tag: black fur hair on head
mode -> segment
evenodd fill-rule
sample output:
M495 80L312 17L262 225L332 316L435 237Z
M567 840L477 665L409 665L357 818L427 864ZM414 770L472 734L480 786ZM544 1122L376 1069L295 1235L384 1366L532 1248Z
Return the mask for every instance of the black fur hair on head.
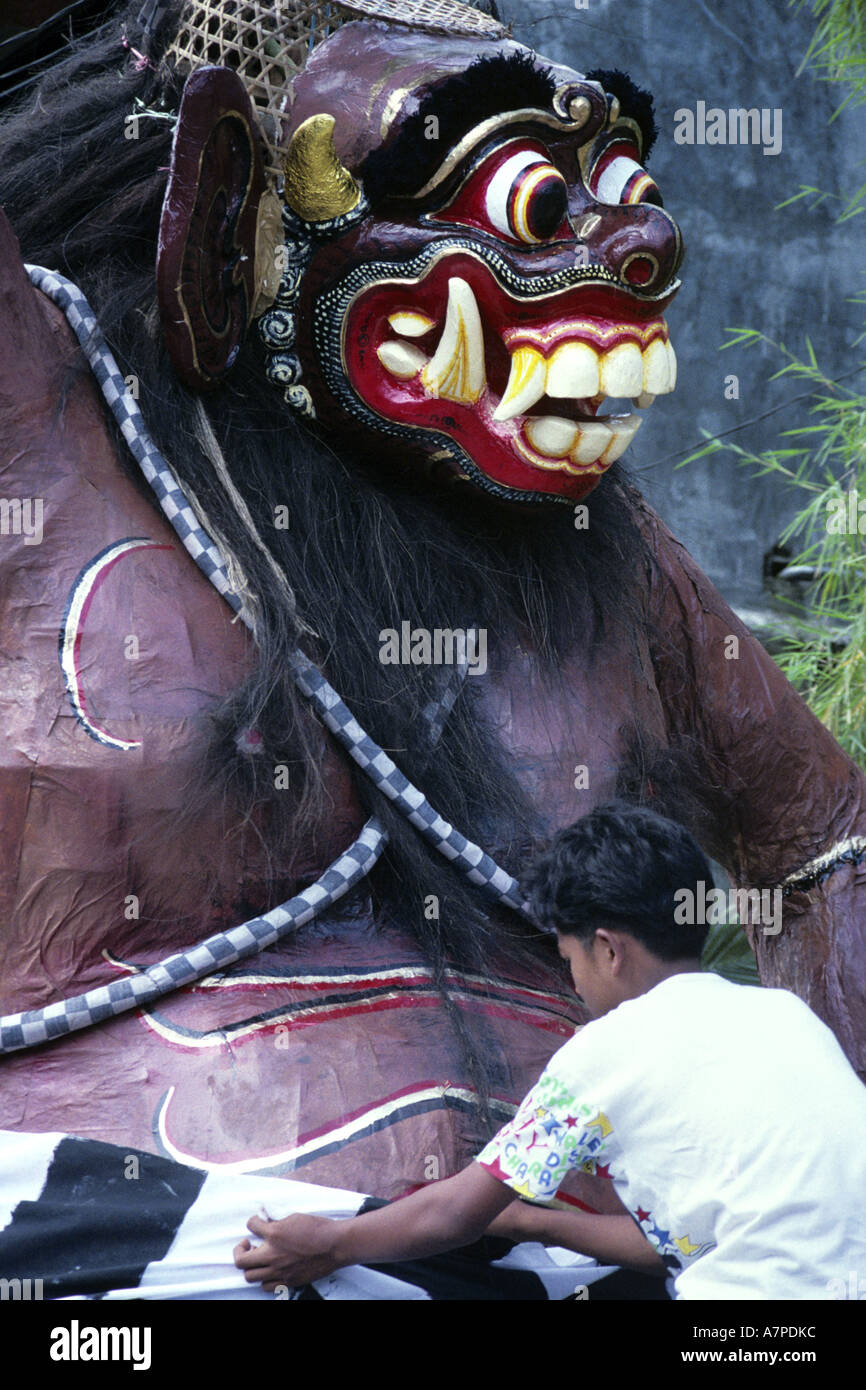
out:
M599 82L609 94L618 98L623 114L631 117L637 122L642 134L642 159L645 164L658 135L658 129L654 113L654 103L652 95L645 89L638 87L629 75L622 70L595 69L586 74L587 80Z
M520 647L535 654L537 681L555 691L566 657L577 652L588 667L615 633L638 665L646 628L644 597L653 558L636 518L635 493L615 464L588 499L591 526L577 531L569 507L508 508L457 483L447 492L406 473L383 472L374 439L339 446L299 421L264 375L264 347L252 333L225 384L203 400L180 386L158 330L153 262L172 139L171 122L144 113L137 141L124 138L124 113L176 110L182 83L159 61L177 20L169 14L156 39L136 25L139 0L97 36L69 51L1 125L0 201L20 240L25 259L58 270L81 286L124 373L140 381L140 407L150 432L236 562L261 611L256 669L219 707L200 717L202 784L190 801L191 818L203 804L223 806L227 836L246 823L257 825L271 856L273 901L282 901L287 863L300 845L314 862L318 838L334 817L322 766L322 730L288 675L288 653L299 643L319 663L359 720L444 816L518 874L533 840L548 832L543 813L520 782L510 751L492 729L474 680L468 678L433 751L425 711L440 689L441 668L381 664L379 633L404 621L424 628L486 627L492 676ZM550 943L505 910L493 911L350 764L354 790L363 808L384 820L391 843L369 882L383 919L413 935L440 985L460 1053L482 1097L507 1065L494 1048L470 1034L443 972L451 964L489 976L495 961L550 958ZM511 102L548 101L550 79L521 58L485 65L486 83L470 70L452 90L455 111L444 137ZM120 464L150 496L108 411ZM221 469L246 501L256 536L239 513ZM156 66L133 65L122 45L123 36ZM293 786L275 791L274 765L289 767ZM439 920L426 920L423 905L431 893L440 899ZM274 508L288 504L291 527L277 531ZM261 736L253 753L240 735L253 727Z
M360 171L366 196L374 206L384 198L410 195L422 187L435 172L443 158L442 151L450 149L475 126L493 116L527 107L545 109L550 105L557 84L549 68L538 66L530 51L479 57L465 71L440 81L425 97L418 110L402 125L394 142L370 153ZM428 121L433 116L438 122L438 140L427 139Z

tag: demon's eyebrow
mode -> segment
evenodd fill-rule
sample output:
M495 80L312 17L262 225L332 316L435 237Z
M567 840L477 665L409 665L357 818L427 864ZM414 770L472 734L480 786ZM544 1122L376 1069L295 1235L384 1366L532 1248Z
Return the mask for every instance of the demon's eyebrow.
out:
M427 94L416 113L405 121L393 144L372 151L360 169L366 196L373 205L386 196L409 196L421 189L442 163L449 150L474 127L493 116L525 108L549 109L557 83L548 68L537 67L527 52L478 58L463 72L445 79ZM429 138L431 116L436 118L438 139Z
M637 86L628 74L620 70L597 69L586 74L586 80L599 82L606 92L618 98L622 114L635 120L641 130L642 138L642 157L645 164L658 133L654 112L653 96L646 90Z

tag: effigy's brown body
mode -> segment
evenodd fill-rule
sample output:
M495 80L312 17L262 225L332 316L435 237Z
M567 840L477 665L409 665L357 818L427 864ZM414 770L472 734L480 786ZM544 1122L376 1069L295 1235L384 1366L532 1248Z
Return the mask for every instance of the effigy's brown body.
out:
M0 815L0 1013L37 1008L139 968L275 905L321 873L364 824L343 752L321 735L332 814L325 834L298 843L281 873L277 898L260 827L212 808L189 820L186 797L199 759L201 717L242 681L256 659L248 635L194 566L144 490L121 468L92 379L80 373L68 384L75 343L61 313L30 285L6 221L0 224L0 454L5 498L44 498L43 543L9 533L0 540ZM472 1095L432 973L412 938L378 915L363 893L261 956L133 1013L2 1061L0 1129L68 1132L173 1155L196 1165L285 1175L388 1197L463 1166L476 1144L466 1118ZM611 636L590 668L575 655L553 686L540 678L534 651L520 645L483 677L483 710L533 801L556 827L568 824L614 793L634 728L656 747L694 739L696 791L720 808L707 845L739 884L768 889L866 828L865 781L648 506L640 513L658 565L644 592L645 611L666 642L629 652ZM782 930L752 932L763 982L798 992L831 1025L855 1066L866 1075L866 868L842 863L830 876L785 895ZM584 1016L552 954L530 970L491 960L486 980L455 971L451 990L479 1045L499 1060L493 1112L503 1119ZM132 540L91 584L75 630L75 660L90 719L124 748L96 743L75 713L58 658L58 640L83 575L103 551ZM576 1198L602 1210L616 1204L605 1181L585 1174L570 1189Z

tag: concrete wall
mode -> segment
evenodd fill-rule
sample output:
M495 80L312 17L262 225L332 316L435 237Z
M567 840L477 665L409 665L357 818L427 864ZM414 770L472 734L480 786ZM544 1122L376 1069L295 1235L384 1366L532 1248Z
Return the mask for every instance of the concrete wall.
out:
M786 405L804 389L794 379L768 380L783 362L769 347L719 349L727 326L752 326L799 353L810 336L823 369L833 378L856 365L855 338L863 330L866 312L846 299L864 288L866 216L835 227L838 204L828 203L810 212L808 199L780 212L776 206L806 183L848 196L866 180L866 117L850 107L832 126L827 124L846 90L796 73L814 30L810 12L795 12L778 0L588 0L587 9L576 9L570 0L504 0L499 7L519 40L580 70L620 67L654 94L660 135L649 165L668 207L683 229L687 249L682 288L667 314L681 369L676 393L655 402L627 458L644 492L730 601L749 606L760 596L762 557L798 506L794 495L777 477L755 479L727 453L677 471L675 464L701 440L701 428L714 434L745 424L733 438L754 451L779 443L780 430L808 422L808 402ZM700 102L719 107L782 108L782 150L766 156L759 145L675 145L674 111ZM739 400L724 399L724 377L731 372L739 377ZM785 406L768 419L744 424L779 404ZM853 380L866 390L866 374Z

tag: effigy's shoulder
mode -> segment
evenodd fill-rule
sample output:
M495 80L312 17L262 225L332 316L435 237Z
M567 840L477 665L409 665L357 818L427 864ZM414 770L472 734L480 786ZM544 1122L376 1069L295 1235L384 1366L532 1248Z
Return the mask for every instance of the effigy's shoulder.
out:
M72 365L75 355L74 339L65 324L62 313L31 285L22 258L18 240L5 214L0 208L0 418L4 453L8 451L9 431L15 429L16 423L42 412L51 413L50 399L56 391L57 372Z

